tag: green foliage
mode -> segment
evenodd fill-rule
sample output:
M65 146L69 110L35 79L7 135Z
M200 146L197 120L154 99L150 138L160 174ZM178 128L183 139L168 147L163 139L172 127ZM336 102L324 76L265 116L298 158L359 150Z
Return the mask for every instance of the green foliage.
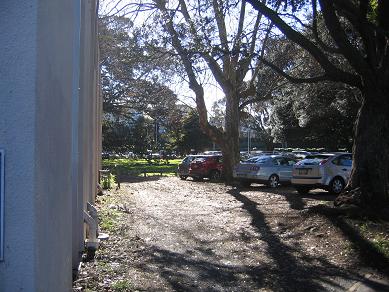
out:
M327 82L322 84L293 86L293 89L284 91L285 96L278 96L273 99L273 118L272 122L273 130L273 134L279 142L287 141L289 147L297 147L312 148L323 147L332 151L342 148L350 149L353 141L353 127L359 105L355 98L359 95L355 90L338 83Z
M385 229L385 226L378 223L375 223L367 221L359 224L357 226L361 235L367 240L368 240L375 249L384 256L389 259L389 237Z
M118 211L109 209L105 209L100 211L98 215L99 219L99 227L103 230L109 232L113 232L117 230L118 223L117 222L118 218L120 217L120 213Z
M121 173L129 173L133 175L142 175L144 172L149 173L175 173L178 165L181 161L181 159L169 160L167 164L164 160L157 163L155 161L150 164L146 159L139 159L135 160L131 159L108 159L102 161L104 169L110 169L113 171L118 171Z
M373 245L378 251L384 255L385 255L385 257L389 258L389 239L386 238L382 236L378 236L372 240Z
M147 149L161 150L166 142L161 134L171 130L171 116L180 116L182 107L177 106L177 96L165 85L172 79L172 75L177 73L171 70L175 63L175 57L166 53L164 47L158 47L158 44L149 40L147 28L136 28L130 20L124 17L104 17L99 20L99 41L101 57L101 73L103 100L103 151L112 151L122 153L129 151L137 153L145 153Z
M109 174L102 177L102 185L103 189L112 189L114 186L116 182L116 176L111 173L109 173Z
M193 149L200 152L206 149L211 149L212 143L207 135L203 133L200 127L198 113L193 111L183 120L182 134L181 138L178 142L178 146L181 153L185 153L185 154L189 153Z
M378 14L378 0L370 0L369 3L370 1L368 16L367 15L368 20L372 22L377 24Z
M130 291L132 290L132 284L127 280L120 280L122 281L115 282L112 286L113 291L117 292L121 292Z

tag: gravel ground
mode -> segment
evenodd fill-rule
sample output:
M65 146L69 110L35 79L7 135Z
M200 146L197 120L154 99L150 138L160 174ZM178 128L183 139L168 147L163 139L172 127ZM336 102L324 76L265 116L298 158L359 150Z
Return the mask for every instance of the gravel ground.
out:
M122 183L120 190L110 192L98 198L97 205L100 212L102 231L110 234L109 240L102 242L94 261L83 263L78 278L74 283L73 291L384 291L389 290L383 270L379 271L368 259L362 258L356 244L336 222L340 219L314 213L307 211L310 207L321 204L329 204L335 198L319 190L305 196L300 196L292 188L286 187L271 189L261 185L245 188L226 186L220 183L182 181L175 177L151 177ZM387 232L388 225L381 225L379 231Z

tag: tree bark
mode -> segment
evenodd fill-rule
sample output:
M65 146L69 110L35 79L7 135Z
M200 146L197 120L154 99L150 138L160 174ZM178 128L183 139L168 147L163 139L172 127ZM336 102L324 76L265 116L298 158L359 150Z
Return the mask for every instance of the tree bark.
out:
M363 99L355 125L353 152L353 164L351 176L345 191L340 197L348 195L346 193L359 188L361 198L359 203L364 207L368 206L374 209L382 207L389 202L389 107L388 90L382 90L383 87L372 83L365 86L363 90Z
M223 155L224 167L224 173L225 179L227 183L232 182L233 178L233 168L239 161L239 109L239 97L237 93L233 91L233 92L226 94L226 109L225 126L225 130L223 142L220 146L222 150Z

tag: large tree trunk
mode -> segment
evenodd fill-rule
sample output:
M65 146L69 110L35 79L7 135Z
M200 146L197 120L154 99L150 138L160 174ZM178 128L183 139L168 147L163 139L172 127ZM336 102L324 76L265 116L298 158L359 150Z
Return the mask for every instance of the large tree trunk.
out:
M351 176L345 192L336 201L341 202L351 194L357 190L357 199L353 196L354 201L362 207L371 207L375 209L383 206L389 202L389 102L387 90L378 87L373 85L369 86L365 86L363 93L363 100L360 108L355 126L353 153L353 166Z
M235 92L226 95L226 106L225 127L225 131L222 145L220 145L223 155L223 160L224 174L226 182L228 183L232 182L233 178L233 168L239 161L239 109L239 100L237 95Z

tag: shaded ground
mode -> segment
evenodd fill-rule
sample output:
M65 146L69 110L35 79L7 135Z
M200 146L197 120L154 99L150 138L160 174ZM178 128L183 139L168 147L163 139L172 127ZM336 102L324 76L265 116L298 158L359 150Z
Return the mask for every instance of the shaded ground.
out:
M259 185L243 189L205 182L182 181L174 177L162 178L156 177L122 183L120 191L114 191L99 198L102 231L110 233L110 239L102 243L94 262L84 263L78 279L74 284L74 291L266 291L389 291L389 287L385 279L387 273L385 260L371 262L366 254L361 255L358 244L344 227L358 225L357 221L307 212L307 208L332 201L333 197L324 192L318 192L302 197L290 188L284 187L274 190ZM389 231L387 223L381 223L378 231L385 237Z

